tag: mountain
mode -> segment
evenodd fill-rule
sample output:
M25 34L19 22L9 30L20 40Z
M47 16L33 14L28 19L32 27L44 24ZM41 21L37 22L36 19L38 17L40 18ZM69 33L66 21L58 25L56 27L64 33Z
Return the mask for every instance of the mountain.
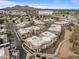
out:
M23 6L17 5L16 6L4 8L0 10L47 10L60 11L79 11L79 9L43 9L39 8L31 7L27 5Z
M38 10L40 8L36 8L25 5L25 6L16 5L16 6L11 7L3 8L3 10Z

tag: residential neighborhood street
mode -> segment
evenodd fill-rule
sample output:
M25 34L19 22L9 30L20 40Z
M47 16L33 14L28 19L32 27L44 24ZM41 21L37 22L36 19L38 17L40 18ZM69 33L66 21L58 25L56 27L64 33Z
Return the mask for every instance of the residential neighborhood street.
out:
M26 54L22 47L22 44L19 37L16 32L15 28L13 24L9 24L9 29L11 32L13 36L14 45L15 45L17 51L18 49L20 53L19 58L22 59L22 58L25 59L26 58Z

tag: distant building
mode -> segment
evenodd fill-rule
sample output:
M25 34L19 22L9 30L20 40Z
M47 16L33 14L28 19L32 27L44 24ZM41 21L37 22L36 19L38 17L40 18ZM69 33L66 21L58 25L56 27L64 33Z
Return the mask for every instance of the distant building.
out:
M66 21L58 21L54 22L55 24L62 25L69 24L69 21L65 20Z
M34 35L40 32L40 30L41 32L40 27L36 26L33 26L25 28L21 29L18 29L17 31L21 38L22 37L26 37L26 38L30 36Z
M25 45L29 47L31 49L38 52L42 50L40 49L44 49L52 44L57 41L57 39L59 36L62 30L62 26L57 24L51 24L47 31L46 30L43 32L35 36L36 35L32 35L32 36L25 39ZM39 28L34 27L34 30L38 29ZM43 26L38 25L41 27ZM37 32L39 32L38 30ZM36 28L37 29L35 29L35 28ZM45 29L45 28L44 27L44 29ZM22 33L23 33L23 32L22 31Z
M26 12L23 11L13 10L9 12L11 13L9 14L14 15L26 15Z
M54 34L50 32L47 31L42 33L38 36L40 37L34 36L30 37L25 40L27 46L31 49L35 51L40 51L40 50L45 48L49 46L54 43L57 39L57 35Z
M61 30L62 30L62 26L57 24L51 24L51 25L48 30L49 31L53 33L60 34Z
M34 20L34 25L44 25L45 23L43 21L34 19L33 22Z
M14 56L11 58L16 59L20 59L19 56L20 58L19 50L14 50L16 51L13 51L12 55Z
M25 10L27 16L28 15L38 15L38 10Z
M30 26L30 22L21 22L18 24L16 24L16 26L19 30L19 28L23 28L29 26Z
M10 59L9 49L6 47L7 48L3 47L0 47L0 59Z
M38 13L40 15L52 15L53 14L53 10L39 10Z

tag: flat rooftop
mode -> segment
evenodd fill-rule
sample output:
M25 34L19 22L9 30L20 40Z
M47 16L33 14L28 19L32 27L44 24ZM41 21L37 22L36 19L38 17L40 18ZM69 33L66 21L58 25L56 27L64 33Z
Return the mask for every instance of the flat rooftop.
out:
M9 52L8 48L6 48L2 47L1 49L0 47L0 59L9 59L10 55L9 57Z
M58 36L50 32L46 31L46 32L41 33L39 37L35 36L30 37L25 40L27 42L34 46L35 48L39 48L41 45L51 42L52 39L54 41L56 38Z

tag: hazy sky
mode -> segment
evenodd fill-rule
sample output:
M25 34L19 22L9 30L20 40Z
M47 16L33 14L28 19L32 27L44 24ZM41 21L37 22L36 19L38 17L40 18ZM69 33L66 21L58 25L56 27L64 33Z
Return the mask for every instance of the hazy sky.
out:
M49 8L58 9L60 8L63 9L61 8L66 9L64 8L69 9L75 9L73 8L78 9L79 9L79 0L0 0L0 8L9 7L16 5L28 5L33 7L42 8Z

